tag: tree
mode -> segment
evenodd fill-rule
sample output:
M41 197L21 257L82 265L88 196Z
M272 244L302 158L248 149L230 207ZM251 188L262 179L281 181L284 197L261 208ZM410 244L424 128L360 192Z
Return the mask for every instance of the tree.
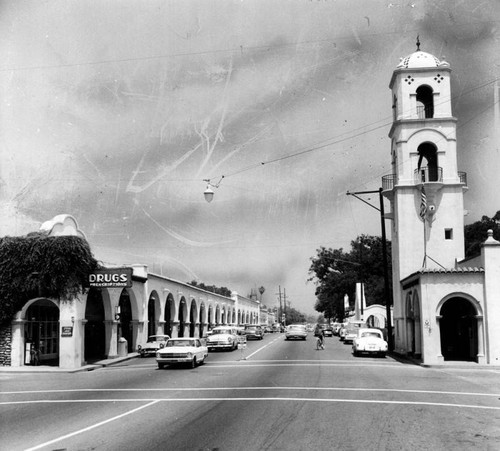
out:
M493 230L493 237L500 242L500 211L497 211L493 218L488 218L487 216L483 216L480 221L475 222L464 227L465 249L465 257L467 258L476 256L480 254L481 246L487 238L487 233L489 229Z
M10 321L15 313L30 299L41 296L70 301L85 291L84 285L89 273L101 267L100 263L94 258L87 241L75 236L62 236L50 237L40 233L32 233L25 237L6 237L0 238L0 323L4 324Z
M317 284L315 309L323 314L325 318L343 321L344 317L344 295L348 295L352 307L355 297L356 283L361 282L365 283L365 295L369 305L376 303L385 305L383 259L382 238L365 235L361 235L351 242L351 251L347 253L341 249L335 249L320 247L317 251L317 256L311 258L312 263L309 270L310 280ZM389 277L391 273L390 262L390 242L387 242Z
M304 314L297 310L289 306L286 310L286 314L285 318L286 324L293 324L302 323L306 322L306 317Z

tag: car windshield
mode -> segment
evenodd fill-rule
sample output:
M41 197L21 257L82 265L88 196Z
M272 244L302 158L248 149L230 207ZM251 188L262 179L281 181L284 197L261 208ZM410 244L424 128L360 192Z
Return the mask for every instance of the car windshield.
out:
M166 347L185 347L194 346L195 344L194 340L169 340L166 345Z
M147 341L148 343L155 342L162 342L167 341L168 338L167 337L159 336L150 336Z
M289 327L291 329L295 329L302 330L306 327L298 325L294 325Z
M378 333L374 332L365 332L361 334L361 337L375 337L380 338L380 335Z
M230 334L231 332L231 330L227 329L213 329L212 333L215 334Z

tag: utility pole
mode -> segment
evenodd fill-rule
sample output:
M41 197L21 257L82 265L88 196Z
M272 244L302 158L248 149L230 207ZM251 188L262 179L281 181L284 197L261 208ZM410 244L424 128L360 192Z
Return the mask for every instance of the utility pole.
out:
M387 259L386 233L385 224L385 217L383 197L382 192L382 187L375 191L363 191L352 193L347 191L346 195L351 195L353 196L380 212L381 223L382 243L383 262L384 282L384 294L386 305L387 326L388 342L388 346L390 351L394 350L394 342L392 332L391 307L392 303L392 291L389 286L388 264ZM370 203L357 196L360 194L373 194L378 192L379 196L379 201L380 207L378 208Z
M279 285L279 310L278 323L282 324L281 323L281 320L283 312L282 308L281 293L281 288Z
M286 327L286 315L287 311L286 306L286 300L287 300L285 288L284 289L284 317L283 315L284 320L283 322Z

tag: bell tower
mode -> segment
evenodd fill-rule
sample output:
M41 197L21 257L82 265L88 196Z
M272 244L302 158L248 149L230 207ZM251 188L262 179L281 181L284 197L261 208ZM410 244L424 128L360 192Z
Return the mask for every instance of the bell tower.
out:
M417 50L401 60L393 73L389 86L392 92L393 123L389 135L391 140L392 174L382 178L383 194L390 200L391 210L388 216L393 219L391 239L392 249L394 312L395 320L402 311L399 281L422 268L454 268L456 260L464 259L464 228L463 195L466 188L466 174L457 170L456 125L451 108L450 64L420 50L420 43L417 39Z
M420 50L420 44L417 40L417 51L402 59L393 73L390 85L393 101L393 123L390 132L393 173L383 179L384 193L391 203L393 264L399 271L398 281L421 268L454 267L456 259L461 260L464 256L463 194L466 188L466 174L457 170L456 120L452 115L451 106L450 67L448 63Z

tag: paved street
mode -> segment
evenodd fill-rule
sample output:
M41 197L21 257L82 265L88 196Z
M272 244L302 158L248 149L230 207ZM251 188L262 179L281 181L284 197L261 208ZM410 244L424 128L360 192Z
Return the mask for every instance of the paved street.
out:
M135 359L110 367L80 373L18 373L0 372L1 390L1 449L96 450L272 450L338 449L402 450L427 449L442 450L500 449L500 371L490 368L463 367L425 368L390 358L352 357L349 347L335 338L327 338L325 351L316 351L311 333L306 341L285 341L282 334L269 334L261 341L250 341L245 351L210 353L207 363L195 369L177 368L158 370L154 358Z

